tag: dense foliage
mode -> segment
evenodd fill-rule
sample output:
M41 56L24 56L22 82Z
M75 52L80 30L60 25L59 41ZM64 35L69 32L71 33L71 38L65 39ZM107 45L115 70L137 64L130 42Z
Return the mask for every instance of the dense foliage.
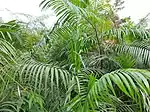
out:
M58 18L57 22L51 30L43 29L36 29L36 33L29 28L15 21L11 21L7 23L0 23L0 101L0 112L150 112L150 70L149 72L150 64L150 31L141 25L136 25L128 18L120 19L117 14L117 11L123 8L122 6L123 2L120 0L116 0L116 3L112 6L109 0L44 0L40 5L43 10L51 8L56 14Z

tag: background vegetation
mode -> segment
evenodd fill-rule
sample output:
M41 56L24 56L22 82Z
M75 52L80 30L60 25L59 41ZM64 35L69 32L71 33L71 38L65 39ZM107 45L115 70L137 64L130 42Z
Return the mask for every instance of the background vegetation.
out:
M118 0L112 5L109 0L45 0L41 2L40 6L43 10L47 9L48 10L53 9L57 15L58 19L56 23L52 29L48 29L44 27L40 28L34 25L34 30L26 24L14 20L7 23L0 22L0 101L0 112L150 112L150 70L149 72L150 64L150 33L143 21L138 24L134 24L130 18L126 18L120 19L116 12L123 8L123 1Z

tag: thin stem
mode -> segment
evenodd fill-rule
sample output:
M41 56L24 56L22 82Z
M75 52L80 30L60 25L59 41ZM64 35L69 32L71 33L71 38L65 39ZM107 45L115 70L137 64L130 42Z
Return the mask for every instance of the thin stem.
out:
M87 17L83 14L84 17L87 22L89 22L93 29L94 29L97 42L97 45L99 50L99 54L101 54L100 43L98 36L98 32L96 26L95 24L95 26L89 21Z

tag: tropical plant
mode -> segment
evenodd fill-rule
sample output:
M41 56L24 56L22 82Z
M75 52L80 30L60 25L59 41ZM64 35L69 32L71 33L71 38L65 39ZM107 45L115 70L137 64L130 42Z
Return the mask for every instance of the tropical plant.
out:
M49 0L45 0L40 4L43 9L53 8L58 18L57 22L48 34L47 31L39 31L38 35L33 34L22 25L13 21L13 25L9 23L1 23L0 28L1 35L0 36L0 84L1 84L0 91L0 111L5 112L9 111L12 112L32 112L36 111L43 112L150 112L150 80L149 61L150 57L149 40L150 35L149 30L137 26L128 18L120 19L117 14L119 4L111 5L109 0ZM19 42L23 42L17 46ZM122 2L118 0L117 3ZM11 27L15 25L16 27Z

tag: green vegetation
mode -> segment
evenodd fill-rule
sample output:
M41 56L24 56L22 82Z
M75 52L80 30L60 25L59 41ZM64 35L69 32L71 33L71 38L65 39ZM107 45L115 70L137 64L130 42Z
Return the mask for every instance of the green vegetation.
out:
M123 2L119 0L113 5L111 5L109 0L45 0L39 5L45 10L50 8L54 10L58 18L57 22L52 29L47 30L46 28L38 28L34 31L25 25L15 21L11 21L7 23L0 23L0 112L150 112L150 70L149 72L150 64L150 31L144 26L134 24L129 18L119 19L117 11L123 8L122 6Z

